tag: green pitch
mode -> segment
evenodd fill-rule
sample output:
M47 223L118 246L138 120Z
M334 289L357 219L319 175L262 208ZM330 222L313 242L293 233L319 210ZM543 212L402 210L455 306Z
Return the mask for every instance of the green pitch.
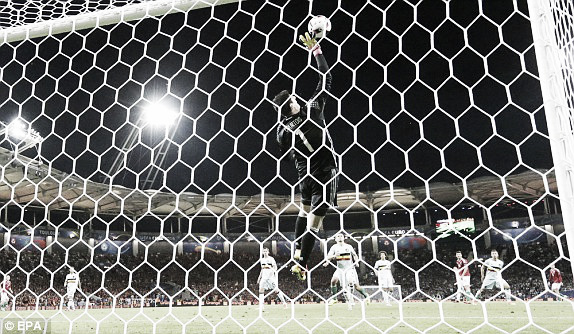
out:
M320 334L351 333L355 334L388 332L393 334L422 332L439 334L468 332L477 333L504 333L500 330L508 332L531 333L574 333L574 315L573 304L569 302L531 302L528 308L525 303L517 302L515 306L502 302L492 302L481 305L458 304L446 302L441 305L434 303L413 302L402 304L402 320L398 304L388 307L377 302L363 307L358 303L350 312L345 304L327 306L323 304L293 305L286 309L279 305L266 305L260 318L258 306L212 306L192 307L125 309L103 309L79 310L68 312L43 311L38 313L27 311L17 312L18 317L51 317L51 333L77 333L81 334L96 333L106 334L127 333L155 333L159 334L178 333L282 333L289 334L310 332ZM15 318L15 313L1 312L0 317ZM529 313L533 320L529 322Z

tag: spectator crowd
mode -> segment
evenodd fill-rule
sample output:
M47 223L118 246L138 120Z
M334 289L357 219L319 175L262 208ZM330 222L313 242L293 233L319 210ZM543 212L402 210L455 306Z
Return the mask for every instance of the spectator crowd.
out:
M18 252L10 247L4 247L0 252L0 269L3 275L10 274L13 286L15 305L20 308L58 308L65 293L64 279L71 265L80 273L81 288L75 297L81 307L87 300L92 307L131 307L167 305L196 305L201 302L205 305L231 303L239 304L256 303L258 286L257 279L260 269L258 263L259 255L242 251L238 249L229 253L208 251L178 255L145 252L141 257L130 254L102 254L70 252L56 252L52 253L24 250ZM396 284L401 286L403 301L451 298L456 291L454 267L457 246L435 243L435 250L424 248L409 250L400 250L398 255L391 254L393 274ZM502 274L510 285L514 296L523 299L547 297L548 285L543 269L560 258L558 246L539 243L519 244L518 250L511 247L498 249L506 266ZM323 253L315 252L310 262L311 289L291 275L289 269L292 264L289 256L275 256L278 265L279 288L291 299L301 302L317 302L330 297L330 280L335 268L331 266L322 267ZM361 259L358 271L361 285L377 286L376 276L372 266L379 256L372 252L360 254ZM474 259L471 249L461 249L470 263L471 281L473 293L480 287L480 265L490 254L485 250L482 258ZM564 259L555 263L562 272L565 284L562 290L573 290L572 275L569 263Z

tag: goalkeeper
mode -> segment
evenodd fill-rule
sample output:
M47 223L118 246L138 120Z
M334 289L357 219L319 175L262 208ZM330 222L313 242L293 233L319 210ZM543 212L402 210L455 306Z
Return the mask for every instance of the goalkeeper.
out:
M301 194L301 209L296 221L295 232L295 239L296 247L294 255L295 265L290 269L301 280L306 280L307 263L315 244L316 235L320 228L329 206L336 206L337 178L337 166L332 143L326 127L324 112L327 94L331 89L332 76L329 72L329 68L319 44L308 33L300 36L300 40L313 54L320 72L318 85L312 97L302 109L295 96L291 92L284 90L275 96L273 100L276 109L281 115L281 120L277 128L277 142L283 154L289 152L289 156L294 160L298 175Z

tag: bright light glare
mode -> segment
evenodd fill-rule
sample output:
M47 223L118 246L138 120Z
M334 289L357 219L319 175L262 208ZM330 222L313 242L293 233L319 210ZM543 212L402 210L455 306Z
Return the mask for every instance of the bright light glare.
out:
M179 113L171 109L160 103L152 103L143 110L143 118L145 123L154 126L161 127L165 126L169 126L175 123L178 118Z
M23 121L19 119L14 119L7 127L7 133L9 136L19 140L22 140L26 138L27 134L26 125Z

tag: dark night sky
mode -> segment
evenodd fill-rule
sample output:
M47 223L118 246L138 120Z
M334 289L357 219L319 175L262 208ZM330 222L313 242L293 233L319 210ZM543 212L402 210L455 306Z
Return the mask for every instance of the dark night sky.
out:
M307 28L309 1L290 1L282 11L274 4L284 1L249 1L242 3L204 9L27 41L0 45L0 120L7 122L20 115L46 138L42 148L43 158L55 168L100 182L137 118L146 99L160 99L183 112L163 169L167 170L165 185L172 191L245 194L270 193L290 193L290 185L297 181L292 161L277 162L279 155L274 139L277 116L269 101L278 91L295 86L298 96L309 99L317 82L317 73L307 51L295 43L296 36ZM396 186L421 186L424 180L454 182L467 178L523 171L525 165L535 168L551 168L552 164L532 42L526 0L518 0L516 9L511 0L481 2L468 0L373 1L365 6L363 1L340 1L313 1L312 15L322 14L331 17L333 29L321 46L334 74L332 97L326 108L327 121L342 168L340 190L374 190ZM116 183L136 188L135 175L150 167L150 149L162 139L162 133L143 127L142 142L130 152L128 168L116 178ZM484 167L478 169L480 152Z

